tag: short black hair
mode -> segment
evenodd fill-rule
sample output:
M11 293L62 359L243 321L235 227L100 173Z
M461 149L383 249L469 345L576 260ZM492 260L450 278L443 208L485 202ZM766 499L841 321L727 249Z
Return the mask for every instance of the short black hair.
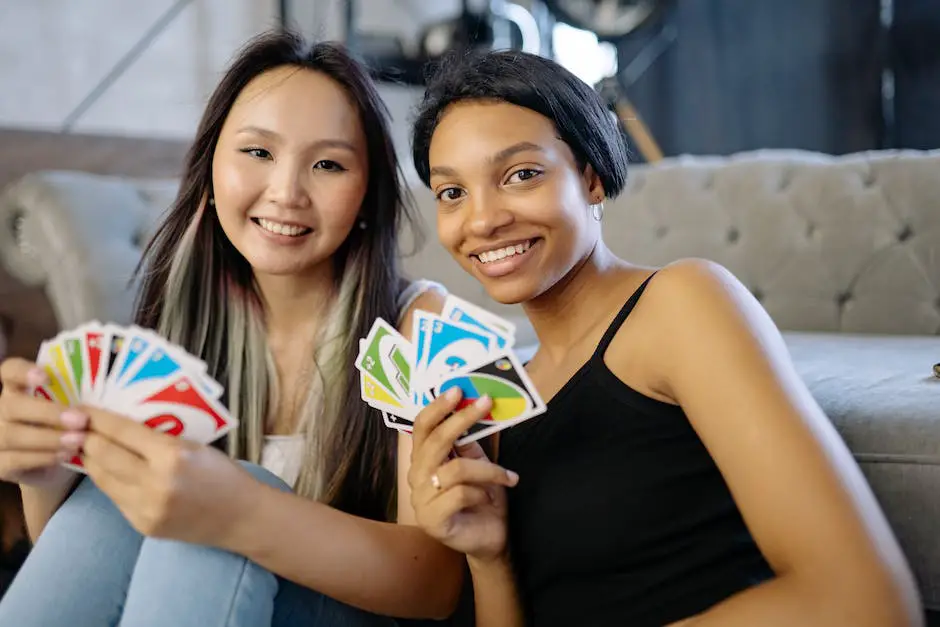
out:
M416 111L412 137L412 149L414 165L422 181L428 186L430 177L429 150L432 136L444 112L449 105L466 100L490 100L501 101L529 109L549 118L554 124L561 138L569 146L582 169L589 163L599 177L609 198L614 198L624 189L627 177L628 152L624 134L612 112L594 89L556 62L531 53L504 50L498 51L452 53L432 67L428 77L424 96Z

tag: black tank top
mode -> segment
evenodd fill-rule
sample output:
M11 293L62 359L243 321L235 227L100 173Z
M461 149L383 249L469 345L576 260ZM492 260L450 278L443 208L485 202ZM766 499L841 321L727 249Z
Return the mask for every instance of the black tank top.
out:
M621 382L604 364L605 351L646 287L648 278L625 304L588 361L549 402L546 413L500 434L500 464L519 473L521 482L509 491L509 536L511 552L529 624L537 626L660 626L697 614L738 591L773 577L773 572L754 543L718 469L680 407L647 397Z

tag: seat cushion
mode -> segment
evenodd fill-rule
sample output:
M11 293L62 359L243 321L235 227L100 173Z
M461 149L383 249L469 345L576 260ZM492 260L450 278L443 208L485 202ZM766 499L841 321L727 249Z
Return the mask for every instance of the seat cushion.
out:
M932 366L940 361L940 337L918 336L887 336L811 333L784 333L798 371L855 456L877 497L905 552L918 580L926 607L940 610L940 538L937 531L940 518L940 379L933 375Z

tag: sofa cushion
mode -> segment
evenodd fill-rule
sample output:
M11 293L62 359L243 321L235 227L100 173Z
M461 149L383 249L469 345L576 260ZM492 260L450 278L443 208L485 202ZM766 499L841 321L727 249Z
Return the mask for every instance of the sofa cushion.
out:
M811 333L786 333L785 338L797 369L818 402L854 454L882 507L917 577L926 607L940 610L940 539L937 522L940 518L940 379L933 375L932 365L940 361L940 338Z

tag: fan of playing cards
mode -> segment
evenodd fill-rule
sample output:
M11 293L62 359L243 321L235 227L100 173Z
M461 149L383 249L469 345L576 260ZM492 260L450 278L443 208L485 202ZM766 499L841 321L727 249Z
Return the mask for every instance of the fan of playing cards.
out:
M126 327L94 321L62 333L41 345L36 363L48 374L48 385L34 389L33 394L65 406L83 405L100 407L129 417L168 434L204 443L213 441L235 428L238 422L220 401L224 389L208 375L205 363L152 332L135 326ZM81 457L76 456L64 465L82 472Z
M486 394L492 399L493 405L489 415L480 421L457 441L457 446L469 443L543 413L545 405L513 351L515 329L514 325L490 312L453 296L448 296L441 314L437 315L419 310L415 311L411 343L382 318L376 320L367 337L361 340L356 366L360 373L362 399L369 405L381 411L388 427L411 433L415 417L422 408L454 386L462 390L462 400L458 410Z

